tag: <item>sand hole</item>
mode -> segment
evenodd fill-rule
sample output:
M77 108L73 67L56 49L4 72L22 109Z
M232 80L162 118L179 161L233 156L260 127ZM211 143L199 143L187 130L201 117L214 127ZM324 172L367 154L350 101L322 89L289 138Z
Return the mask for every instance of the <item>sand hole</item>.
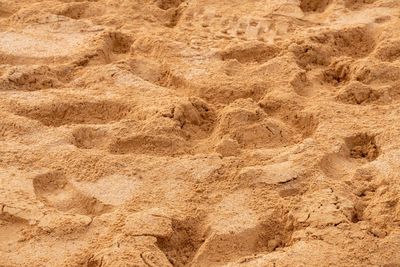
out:
M363 221L363 217L364 207L361 207L361 205L355 205L355 206L351 215L351 222L353 223L357 223L361 221Z
M331 0L301 0L300 3L300 7L302 10L302 11L307 13L310 12L321 12L325 11L325 10L331 2Z
M165 23L165 26L172 28L176 26L179 22L183 12L183 9L182 9L178 7L171 13L170 14L168 20L167 18L167 23Z
M25 107L18 109L16 113L23 116L40 121L42 123L47 126L52 126L56 127L68 124L101 124L120 120L126 116L129 110L125 105L113 101L103 100L105 101L91 102L87 101L79 102L72 102L74 101L67 102L43 104L38 106Z
M258 239L256 243L258 246L257 251L266 251L271 252L276 250L276 249L285 247L289 245L291 241L292 232L289 228L290 224L285 216L281 214L278 218L269 219L263 222L259 226Z
M172 8L176 8L186 0L157 0L156 4L160 9L167 10Z
M45 174L34 177L33 182L34 190L37 197L45 204L50 207L52 207L64 212L76 213L86 215L97 215L111 211L111 205L106 205L99 201L95 198L87 196L82 193L75 188L61 172L50 172Z
M375 160L377 158L379 154L379 150L377 145L375 141L375 136L370 135L366 133L361 133L354 136L345 139L346 144L348 147L349 151L349 155L351 158L360 159L365 159L369 161Z
M107 39L107 43L110 49L113 53L120 54L128 53L133 42L133 39L129 36L123 33L119 32L112 32L108 34Z
M113 32L107 32L102 35L96 42L100 42L100 49L97 50L96 54L89 55L85 58L83 58L76 63L82 65L87 64L90 59L97 57L104 63L110 63L114 61L118 61L128 53L129 53L134 40L131 36L121 32L117 31Z
M199 220L196 218L189 218L183 221L174 220L172 221L173 233L170 237L157 237L157 245L165 254L173 266L187 266L190 264L198 249L204 241L199 224Z
M324 81L336 86L347 82L351 79L351 71L350 64L351 60L348 60L341 58L334 61L328 68L328 69L323 72L323 79Z

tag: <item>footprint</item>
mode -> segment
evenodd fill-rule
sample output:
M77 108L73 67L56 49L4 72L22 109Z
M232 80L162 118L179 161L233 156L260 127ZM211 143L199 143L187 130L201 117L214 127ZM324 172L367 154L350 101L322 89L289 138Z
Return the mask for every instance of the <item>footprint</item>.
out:
M102 249L95 253L90 256L87 261L86 266L89 267L95 267L118 266L138 266L161 267L173 267L163 253L156 248L151 244L151 250L148 248L140 248L141 241L137 239L137 244L119 243L110 247ZM140 252L141 249L146 251Z
M30 228L28 221L19 217L10 214L5 211L3 206L0 206L0 250L4 252L10 248L10 244L12 244L19 241L20 238L22 238L22 231L26 230Z
M133 136L115 139L110 145L109 148L110 153L119 154L143 154L165 156L173 156L183 154L187 152L189 146L187 142L183 139L174 135L170 136L154 135L138 134Z
M118 266L142 266L143 264L141 258L136 255L138 253L130 247L122 246L119 243L110 247L104 248L96 252L90 256L87 260L86 267L97 267Z
M372 53L375 48L375 40L371 31L367 26L359 26L340 29L329 29L318 34L310 36L305 40L302 38L290 47L290 51L295 55L296 61L299 66L307 70L311 70L316 66L327 66L331 63L332 58L341 57L354 58L352 59L362 58Z
M272 7L269 5L264 5L265 9L259 10L259 6L252 7L265 15L259 14L255 15L243 14L238 13L227 16L225 10L220 10L218 7L212 6L202 10L190 10L182 15L182 20L186 22L186 26L192 31L199 30L204 34L203 36L208 40L234 40L257 40L263 42L271 40L281 35L285 35L294 22L290 18L278 17L271 18L271 12L274 12ZM214 29L211 33L210 29Z
M159 253L155 254L154 252L150 251L146 251L141 253L141 257L144 263L148 265L150 267L172 267L172 265L165 256L161 253Z
M263 63L277 56L279 49L278 47L272 45L268 45L264 43L260 43L254 44L232 46L227 48L219 53L222 60L226 60L235 59L242 63Z
M304 139L312 136L317 129L319 124L319 122L316 116L312 113L311 113L300 111L295 112L291 111L290 113L285 116L281 117L281 120L286 121L288 121L289 125L294 129L296 133L300 134L302 139Z
M229 138L237 141L241 148L258 148L275 147L291 143L293 134L292 129L281 120L269 117L255 102L249 99L238 99L230 105L221 110L220 117L214 133L216 139L220 140L224 138Z
M297 179L302 176L303 171L300 166L296 166L291 162L287 161L287 162L276 163L263 166L259 166L245 167L239 171L239 176L240 180L249 181L249 184L257 184L278 185L285 184Z
M114 206L118 206L122 205L134 196L139 192L143 182L139 178L116 174L112 174L114 175L104 176L93 182L81 181L75 185L79 188L80 192L84 194L90 194L90 196L96 198L100 202L104 204Z
M210 235L199 249L199 251L194 260L195 266L218 266L219 258L222 256L229 261L237 260L243 257L254 255L263 252L272 252L277 249L287 247L291 234L287 231L276 226L278 224L285 224L282 222L277 220L272 222L266 222L238 233L233 232L220 234L221 233L214 233Z
M375 0L345 0L345 7L351 9L358 9L364 6L364 5L371 4L372 4L377 1Z
M322 45L327 47L330 51L332 56L346 56L354 58L362 58L370 54L375 48L375 40L371 31L367 26L356 26L358 27L353 27L338 29L331 29L324 32L315 36L311 37L311 40Z
M296 59L296 63L302 68L307 70L311 70L316 67L323 66L328 66L330 62L330 54L329 49L320 44L307 43L305 44L295 44L290 47L291 52L293 53Z
M360 133L353 136L344 139L344 143L338 153L331 153L324 156L320 164L321 168L327 176L332 178L339 179L343 179L348 178L357 168L366 163L374 160L378 157L380 152L375 140L375 136L364 133Z
M1 90L8 90L29 91L33 91L51 88L55 88L60 87L61 83L58 78L56 73L47 66L37 66L31 67L21 66L17 66L10 69L7 73L3 74L0 78Z
M343 103L356 105L360 105L374 103L379 101L379 99L383 97L383 92L377 90L367 85L365 85L359 82L352 82L343 88L336 97L336 100Z
M369 62L358 65L353 74L355 80L359 81L365 84L373 84L378 85L390 83L395 83L399 81L398 77L400 76L400 68L397 64L390 62Z
M242 148L261 148L281 146L283 145L290 144L292 141L293 131L286 124L279 120L270 118L268 119L262 120L259 122L249 123L248 125L244 125L234 129L225 128L220 132L220 136L224 136L227 134L231 138L237 141Z
M107 10L105 10L103 6L92 3L90 2L98 2L96 1L86 1L72 2L72 1L64 4L57 8L55 14L62 16L63 16L76 20L93 17L97 14L105 14Z
M394 83L389 87L388 92L388 93L391 98L396 100L397 102L400 98L400 81Z
M338 153L333 153L325 155L320 162L320 166L324 173L329 177L335 179L341 179L343 180L349 178L354 170L359 166L359 162L352 160L342 152Z
M0 112L1 119L0 124L0 140L10 140L24 135L30 132L31 131L35 131L35 127L33 127L29 124L28 119L21 119L21 117L16 116L9 113Z
M307 76L307 72L304 70L299 70L298 72L294 74L290 80L290 84L292 87L294 92L300 96L309 97L315 94L315 90L313 87L313 82L312 84Z
M101 100L99 101L71 101L51 103L46 103L35 106L28 105L20 107L16 110L16 114L33 119L37 120L47 126L57 127L68 124L98 124L107 123L120 120L126 116L130 109L126 105L110 100Z
M298 102L293 100L291 95L286 97L276 96L278 95L273 92L264 96L264 98L259 102L259 106L267 113L269 117L274 117L286 123L292 130L294 132L298 134L302 140L306 138L311 137L317 129L319 124L319 121L316 114L302 110L304 109Z
M151 59L150 57L136 57L138 58L133 58L127 61L127 64L129 68L129 72L136 76L137 76L144 80L154 84L158 81L162 80L163 76L170 71L168 67L159 62L155 59Z
M104 204L95 198L85 195L74 187L61 172L50 172L34 177L33 181L34 191L38 199L48 206L59 210L63 212L74 213L85 215L99 215L111 211L112 206Z
M265 218L257 218L253 210L246 205L246 200L243 200L244 203L236 202L230 203L230 197L226 198L216 208L215 213L209 215L209 219L205 240L198 249L191 263L192 266L217 266L222 257L226 262L237 260L242 257L256 254L262 252L272 252L278 248L284 248L290 243L293 229L288 229L289 221L283 210L279 209L270 210ZM238 195L239 199L246 196ZM227 199L229 203L225 203Z
M376 58L377 58L383 61L392 62L397 60L400 59L400 39L389 39L381 42L377 47L375 52L374 53Z
M73 138L73 139L72 143L77 147L83 149L91 149L95 148L99 149L104 148L108 145L109 141L108 142L109 137L106 131L101 129L94 128L88 127L82 127L74 130L72 134Z
M392 154L389 152L370 164L363 166L356 171L349 184L357 197L357 201L355 207L354 215L355 222L362 221L366 221L372 226L370 230L375 237L382 238L390 234L394 230L398 228L398 223L400 216L399 210L400 206L397 199L398 193L398 182L393 178L385 179L388 177L393 177L393 171L396 172L398 168L398 150Z
M69 3L61 7L56 14L59 15L71 18L72 19L79 20L77 19L85 18L88 13L87 11L90 7L88 2L85 2L81 3Z

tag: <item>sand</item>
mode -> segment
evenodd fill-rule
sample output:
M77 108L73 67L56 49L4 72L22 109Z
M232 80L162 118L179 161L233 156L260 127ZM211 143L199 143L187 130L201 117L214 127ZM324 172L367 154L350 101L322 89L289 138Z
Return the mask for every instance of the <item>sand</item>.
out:
M100 0L0 0L0 266L233 266L400 266L400 1L395 0Z

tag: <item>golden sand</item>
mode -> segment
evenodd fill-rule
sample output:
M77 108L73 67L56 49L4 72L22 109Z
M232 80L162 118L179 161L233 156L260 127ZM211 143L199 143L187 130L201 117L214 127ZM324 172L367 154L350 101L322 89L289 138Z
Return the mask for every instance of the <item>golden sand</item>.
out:
M126 266L268 266L400 266L400 1L396 0L88 0L75 1L69 0L0 0L0 266L85 266L89 267Z

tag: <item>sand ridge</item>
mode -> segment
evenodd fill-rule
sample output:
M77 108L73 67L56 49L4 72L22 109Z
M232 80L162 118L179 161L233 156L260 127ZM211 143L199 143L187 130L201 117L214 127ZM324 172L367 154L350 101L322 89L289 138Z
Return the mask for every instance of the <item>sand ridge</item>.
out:
M387 266L400 266L400 174L399 114L400 100L400 3L396 0L282 0L221 1L201 0L70 0L22 1L0 0L0 266Z

